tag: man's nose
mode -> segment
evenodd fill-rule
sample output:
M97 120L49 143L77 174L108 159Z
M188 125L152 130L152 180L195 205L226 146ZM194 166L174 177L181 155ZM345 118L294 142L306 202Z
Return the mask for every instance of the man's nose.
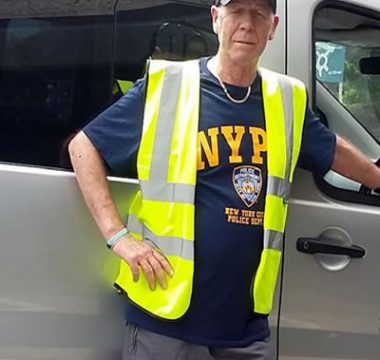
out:
M256 31L255 16L251 14L248 11L241 15L240 19L240 28L245 30L248 31Z

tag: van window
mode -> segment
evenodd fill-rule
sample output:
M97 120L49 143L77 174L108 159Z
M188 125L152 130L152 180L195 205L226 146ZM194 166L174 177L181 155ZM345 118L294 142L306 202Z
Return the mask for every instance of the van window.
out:
M65 17L0 19L0 162L4 162L62 168L70 166L64 150L67 139L107 105L111 99L113 60L113 16L69 16Z
M330 8L323 8L318 13L315 19L315 42L316 76L317 81L325 87L379 143L380 141L380 71L375 72L365 68L365 60L376 57L380 57L380 21L346 10Z
M51 9L42 9L39 1L35 0L29 8L20 8L21 13L9 13L5 19L0 12L0 162L59 168L71 168L66 150L69 140L76 132L130 88L136 80L143 75L147 57L174 60L182 60L215 54L217 42L211 27L208 1L200 0L173 1L155 0L125 0L102 2L95 6L90 2L80 2L71 9L63 8L50 3ZM115 2L117 13L113 14Z
M316 10L313 24L314 44L316 99L317 109L328 126L334 131L347 139L360 149L375 162L380 156L380 20L377 13L366 8L352 5L341 6L325 5ZM373 192L357 183L330 171L322 181L317 180L321 188L329 195L342 200L379 205L379 197Z

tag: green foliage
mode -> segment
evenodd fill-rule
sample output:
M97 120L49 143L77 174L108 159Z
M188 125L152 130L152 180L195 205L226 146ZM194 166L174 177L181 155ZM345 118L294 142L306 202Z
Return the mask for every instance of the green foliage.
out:
M343 95L342 102L354 113L361 114L361 116L377 117L377 121L380 121L380 75L365 75L361 74L359 66L360 59L371 56L375 56L379 49L375 49L356 47L346 47L345 77L343 85Z

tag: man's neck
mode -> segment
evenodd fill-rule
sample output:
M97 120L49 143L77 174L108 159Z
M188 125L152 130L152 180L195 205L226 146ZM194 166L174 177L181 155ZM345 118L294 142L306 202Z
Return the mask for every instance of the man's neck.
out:
M237 86L246 87L250 86L256 78L257 72L257 61L249 64L239 64L235 63L228 58L218 54L209 60L207 65L212 74L219 78L222 82Z

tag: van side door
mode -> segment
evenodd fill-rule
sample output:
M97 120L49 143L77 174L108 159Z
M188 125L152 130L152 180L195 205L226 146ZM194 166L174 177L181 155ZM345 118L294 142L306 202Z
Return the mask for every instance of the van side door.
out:
M378 359L380 352L380 288L378 281L380 274L379 256L380 252L379 230L380 210L380 199L378 195L331 171L322 180L303 170L298 169L289 205L289 214L286 234L280 322L280 359ZM380 5L378 1L363 1L353 0L324 2L317 0L294 0L288 2L288 73L303 80L308 86L311 104L330 129L344 137L361 149L374 162L380 157L380 107L380 79L378 74L368 73L362 65L364 58L380 56Z

